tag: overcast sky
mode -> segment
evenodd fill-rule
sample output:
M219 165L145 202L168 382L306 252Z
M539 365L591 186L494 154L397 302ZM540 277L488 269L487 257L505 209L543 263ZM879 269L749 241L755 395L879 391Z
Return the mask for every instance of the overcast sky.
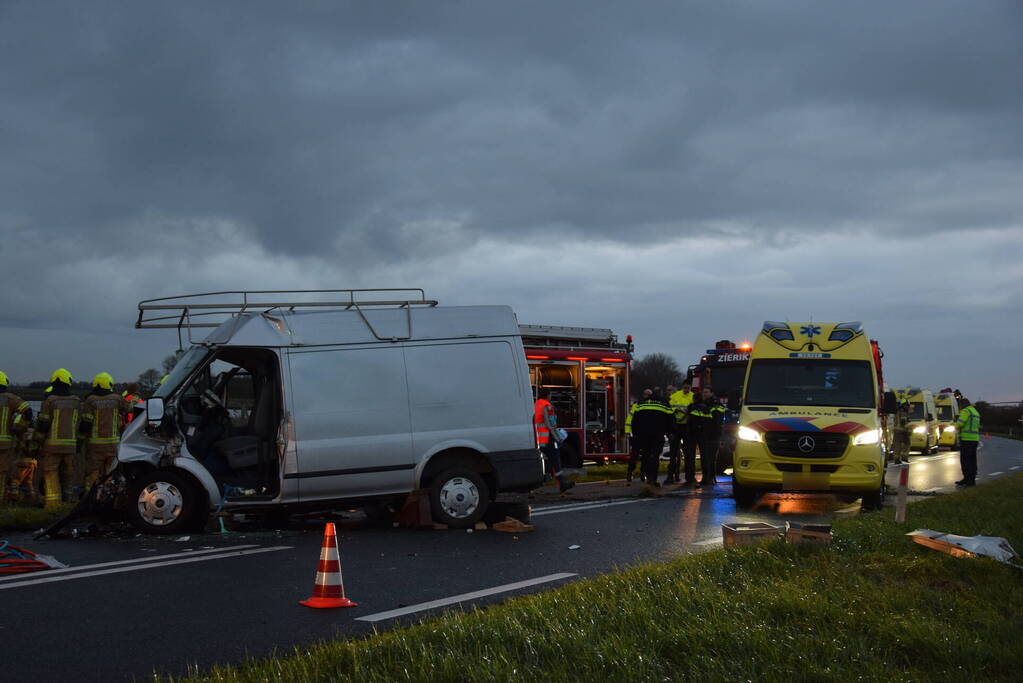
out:
M154 365L177 344L173 332L132 330L138 299L219 289L421 287L444 304L511 304L522 322L604 327L635 336L637 353L667 352L686 367L717 338L753 339L764 319L860 320L884 348L888 383L960 388L973 399L1023 400L1023 87L1023 4L1014 1L904 2L428 2L0 2L0 367L16 380L44 379L60 365L84 380L105 369L123 381Z

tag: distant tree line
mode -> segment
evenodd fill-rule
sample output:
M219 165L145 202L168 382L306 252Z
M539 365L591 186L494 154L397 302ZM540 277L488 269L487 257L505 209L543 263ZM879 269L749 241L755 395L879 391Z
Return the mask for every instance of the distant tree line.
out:
M1023 402L1013 405L993 405L984 401L978 401L974 404L981 416L981 429L986 432L1011 435L1017 437L1023 434L1023 423L1021 419L1023 415Z

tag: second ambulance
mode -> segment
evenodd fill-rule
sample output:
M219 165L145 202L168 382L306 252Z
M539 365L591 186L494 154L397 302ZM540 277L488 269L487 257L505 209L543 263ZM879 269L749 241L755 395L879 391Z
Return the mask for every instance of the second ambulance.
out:
M834 323L806 322L792 323L767 321L754 343L746 378L734 459L733 495L738 505L751 505L760 493L768 491L838 492L861 496L865 508L877 508L883 503L885 454L883 442L881 354L876 342L870 341L859 322Z

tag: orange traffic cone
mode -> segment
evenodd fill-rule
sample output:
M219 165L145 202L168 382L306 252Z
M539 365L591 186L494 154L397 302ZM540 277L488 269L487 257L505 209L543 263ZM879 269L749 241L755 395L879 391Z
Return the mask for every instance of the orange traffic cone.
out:
M990 434L991 433L987 432L985 434L985 440L989 440L990 438Z
M326 608L353 607L357 604L345 597L334 523L327 523L321 548L320 558L315 580L313 596L298 603L313 608Z

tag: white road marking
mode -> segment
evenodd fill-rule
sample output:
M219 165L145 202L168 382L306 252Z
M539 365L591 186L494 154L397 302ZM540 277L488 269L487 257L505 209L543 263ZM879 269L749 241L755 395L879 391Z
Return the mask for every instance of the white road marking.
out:
M45 571L46 577L55 575L105 567L147 562L168 558L175 558L232 551L259 547L255 545L240 545L206 550L182 552L164 555L150 556L124 560L50 570L39 570ZM38 574L21 574L0 578L0 582L24 580L38 576Z
M1010 467L1010 470L1017 470L1021 469L1021 466L1014 466Z
M1002 475L1005 473L1001 471L997 471L999 472L993 472L988 475L989 476L993 477Z
M719 545L723 545L723 539L719 538L711 538L692 543L691 545L698 546Z
M656 499L648 498L636 499L629 499L610 502L600 502L589 504L583 504L576 506L559 508L555 509L542 508L532 512L531 517L577 511L582 511L643 502L648 502Z
M228 552L223 554L197 557L189 557L161 562L148 563L137 566L120 567L91 571L85 571L78 573L59 576L42 576L19 582L0 585L0 590L9 589L48 583L65 581L88 577L151 569L159 567L230 558L294 548L290 546L270 547ZM27 578L36 576L35 574L23 575ZM187 553L191 556L196 553Z
M574 573L559 573L503 585L409 606L393 610L378 613L356 618L360 621L376 622L422 611L459 603L545 583L569 578L578 575Z

